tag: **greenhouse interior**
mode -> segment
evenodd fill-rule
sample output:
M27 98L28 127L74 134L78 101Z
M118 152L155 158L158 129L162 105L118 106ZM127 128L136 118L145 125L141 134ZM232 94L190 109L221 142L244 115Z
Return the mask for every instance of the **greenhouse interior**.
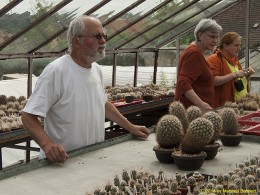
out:
M202 195L207 194L224 195L228 194L259 195L260 189L260 0L61 0L0 0L0 7L0 181L1 194L15 195L20 194L29 195L42 194L55 195L59 194L70 195L114 195L118 194L139 195ZM223 39L227 34L237 35L234 40ZM78 34L85 29L96 34L86 35ZM71 22L83 15L89 16L81 21ZM66 148L63 144L74 142L76 146ZM85 96L79 85L85 90L91 89ZM87 25L100 30L96 32L92 31ZM95 55L86 53L95 48ZM71 75L77 70L80 77ZM78 131L87 132L74 136ZM100 137L90 141L96 134ZM50 140L51 144L46 146L46 140ZM59 161L53 155L59 155ZM69 41L69 33L73 34ZM214 55L217 60L212 62Z

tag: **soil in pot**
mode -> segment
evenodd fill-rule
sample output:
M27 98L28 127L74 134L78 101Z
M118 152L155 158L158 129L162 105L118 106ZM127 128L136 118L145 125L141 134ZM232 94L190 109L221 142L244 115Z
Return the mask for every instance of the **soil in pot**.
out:
M174 160L174 162L179 169L188 171L195 170L199 169L203 164L207 154L203 151L197 154L188 154L182 153L181 149L180 151L174 151L172 154L172 156Z
M172 153L175 149L176 148L163 148L158 145L155 145L153 149L157 158L161 163L172 164L174 163L174 160L171 155Z
M202 150L206 152L207 156L205 159L206 160L210 160L214 159L218 152L220 145L219 143L215 142L212 144L210 144L204 147Z
M222 133L220 135L220 139L223 145L226 146L238 146L240 144L242 137L243 134L241 133L239 133L235 135L229 135Z

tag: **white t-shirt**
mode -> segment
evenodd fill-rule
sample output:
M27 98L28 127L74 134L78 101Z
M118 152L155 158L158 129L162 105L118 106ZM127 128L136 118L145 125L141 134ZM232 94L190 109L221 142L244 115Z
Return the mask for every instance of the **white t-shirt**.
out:
M51 63L47 66L39 77L34 90L27 103L23 111L29 113L45 117L44 124L44 129L54 142L63 145L66 151L68 151L103 141L105 136L104 124L105 120L105 104L107 100L104 89L102 73L101 69L97 63L92 63L92 67L89 69L84 68L76 64L72 59L70 55L64 55ZM44 158L45 156L42 150L40 152L40 158Z

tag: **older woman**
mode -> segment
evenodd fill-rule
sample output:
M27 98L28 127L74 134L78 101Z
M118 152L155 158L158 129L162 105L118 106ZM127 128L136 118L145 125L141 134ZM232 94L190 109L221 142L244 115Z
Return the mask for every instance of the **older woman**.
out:
M234 32L228 32L222 36L220 41L220 45L216 52L207 58L207 60L214 76L215 88L215 94L214 103L215 107L223 106L226 101L230 101L234 102L234 101L239 99L248 93L248 85L246 77L252 75L255 71L251 68L247 69L243 69L238 59L237 55L240 48L241 42L241 36Z
M216 46L219 35L222 29L220 25L217 24L215 20L209 19L202 19L197 25L195 29L194 34L196 40L189 45L182 53L180 59L178 69L176 90L175 93L175 100L183 103L186 108L192 105L195 105L199 107L204 111L212 109L214 106L214 79L210 69L206 60L203 53L207 50L214 50L215 45Z

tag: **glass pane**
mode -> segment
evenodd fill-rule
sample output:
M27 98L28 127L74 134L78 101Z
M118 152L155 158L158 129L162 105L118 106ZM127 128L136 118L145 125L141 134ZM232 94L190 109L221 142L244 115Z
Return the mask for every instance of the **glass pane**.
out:
M1 0L0 3L0 10L4 7L9 3L10 3L10 0Z
M145 34L145 35L150 38L148 39L151 40L156 37L157 37L155 40L148 42L148 44L145 44L147 42L141 41L144 39L140 38L137 38L136 41L145 45L142 47L154 47L159 43L164 40L168 37L174 34L178 31L178 32L180 31L175 29L181 29L182 27L183 31L189 27L192 26L203 17L206 15L202 14L198 19L197 17L199 16L193 16L198 13L203 9L211 5L217 1L203 1L203 4L197 3L193 5L181 12L177 15L167 20L146 33ZM176 27L164 34L160 35L163 31L167 31L168 30L175 26L177 26ZM190 23L185 22L188 18L190 22ZM128 47L127 45L124 47Z
M251 81L250 84L251 84L250 89L250 94L260 94L260 81Z
M27 97L27 82L28 74L27 76L28 71L27 60L25 59L11 59L13 60L9 60L1 61L0 66L0 95L13 96L17 98L20 96L24 96Z
M137 23L121 33L117 36L110 40L108 41L112 45L117 47L124 43L131 38L137 36L139 33L144 31L157 24L165 18L169 17L172 14L177 10L182 8L182 7L187 5L191 1L187 1L186 0L184 4L182 1L171 1L171 3L169 3L156 11L151 15L150 15ZM150 37L151 33L150 34L143 34L139 36L139 40L135 39L123 46L123 48L135 47L139 45L144 42L148 41ZM147 8L144 10L146 11L158 5L154 1L154 4L150 4L150 6L147 5ZM166 26L168 26L169 25L164 22L162 23ZM152 30L148 31L153 33L153 29L150 29ZM139 14L139 18L142 15L144 14ZM160 32L164 29L160 29L160 31L158 32Z
M56 0L48 1L48 5L44 0L35 1L29 0L24 0L0 18L0 28L6 33L3 37L3 41L1 44L8 40L17 33L25 29L38 18L55 6L60 2ZM42 30L51 23L45 23L45 27L41 29L39 28L34 29L14 42L9 45L8 47L3 49L0 53L8 53L13 52L11 53L23 52L27 51L28 45L30 45L29 49L33 48L37 43L37 39L40 38L40 34L45 31ZM48 29L52 27L47 27ZM35 41L36 43L32 43Z
M124 2L124 4L119 4L115 1L111 1L104 5L99 9L93 13L90 15L92 15L98 18L102 21L106 20L113 16L135 2L135 0L131 0L131 1ZM76 10L76 12L72 11L69 15L73 16L72 17L71 19L77 16L79 16L83 14L87 11L92 7L101 2L100 1L94 0L89 0L87 5L85 1L86 0L76 0L66 6L60 11L57 13L65 13L63 12L69 13L69 11ZM37 52L52 51L59 51L65 48L66 48L67 43L66 36L66 32L56 38L47 45L37 51ZM69 21L68 20L66 23L67 27L69 23Z
M15 53L28 52L44 42L45 41L51 38L52 35L56 33L60 30L64 28L65 28L66 23L68 23L70 19L65 16L59 16L55 13L52 17L48 18L43 22L38 25L31 30L26 33L21 37L16 40L10 44L1 51L4 53L11 53L11 52ZM67 43L62 41L58 41L56 44L60 44L60 46L61 46ZM52 51L51 47L50 49L49 47L49 51ZM55 48L55 44L53 45Z
M59 51L63 50L67 48L67 40L66 35L67 37L67 31L65 31L65 32L61 34L61 35L54 39L49 43L42 47L38 50L36 51L39 52L48 52L52 51L53 52L61 52Z
M57 59L57 57L55 58L38 58L33 60L33 75L35 75L37 77L41 74L43 70L48 64L56 59Z

